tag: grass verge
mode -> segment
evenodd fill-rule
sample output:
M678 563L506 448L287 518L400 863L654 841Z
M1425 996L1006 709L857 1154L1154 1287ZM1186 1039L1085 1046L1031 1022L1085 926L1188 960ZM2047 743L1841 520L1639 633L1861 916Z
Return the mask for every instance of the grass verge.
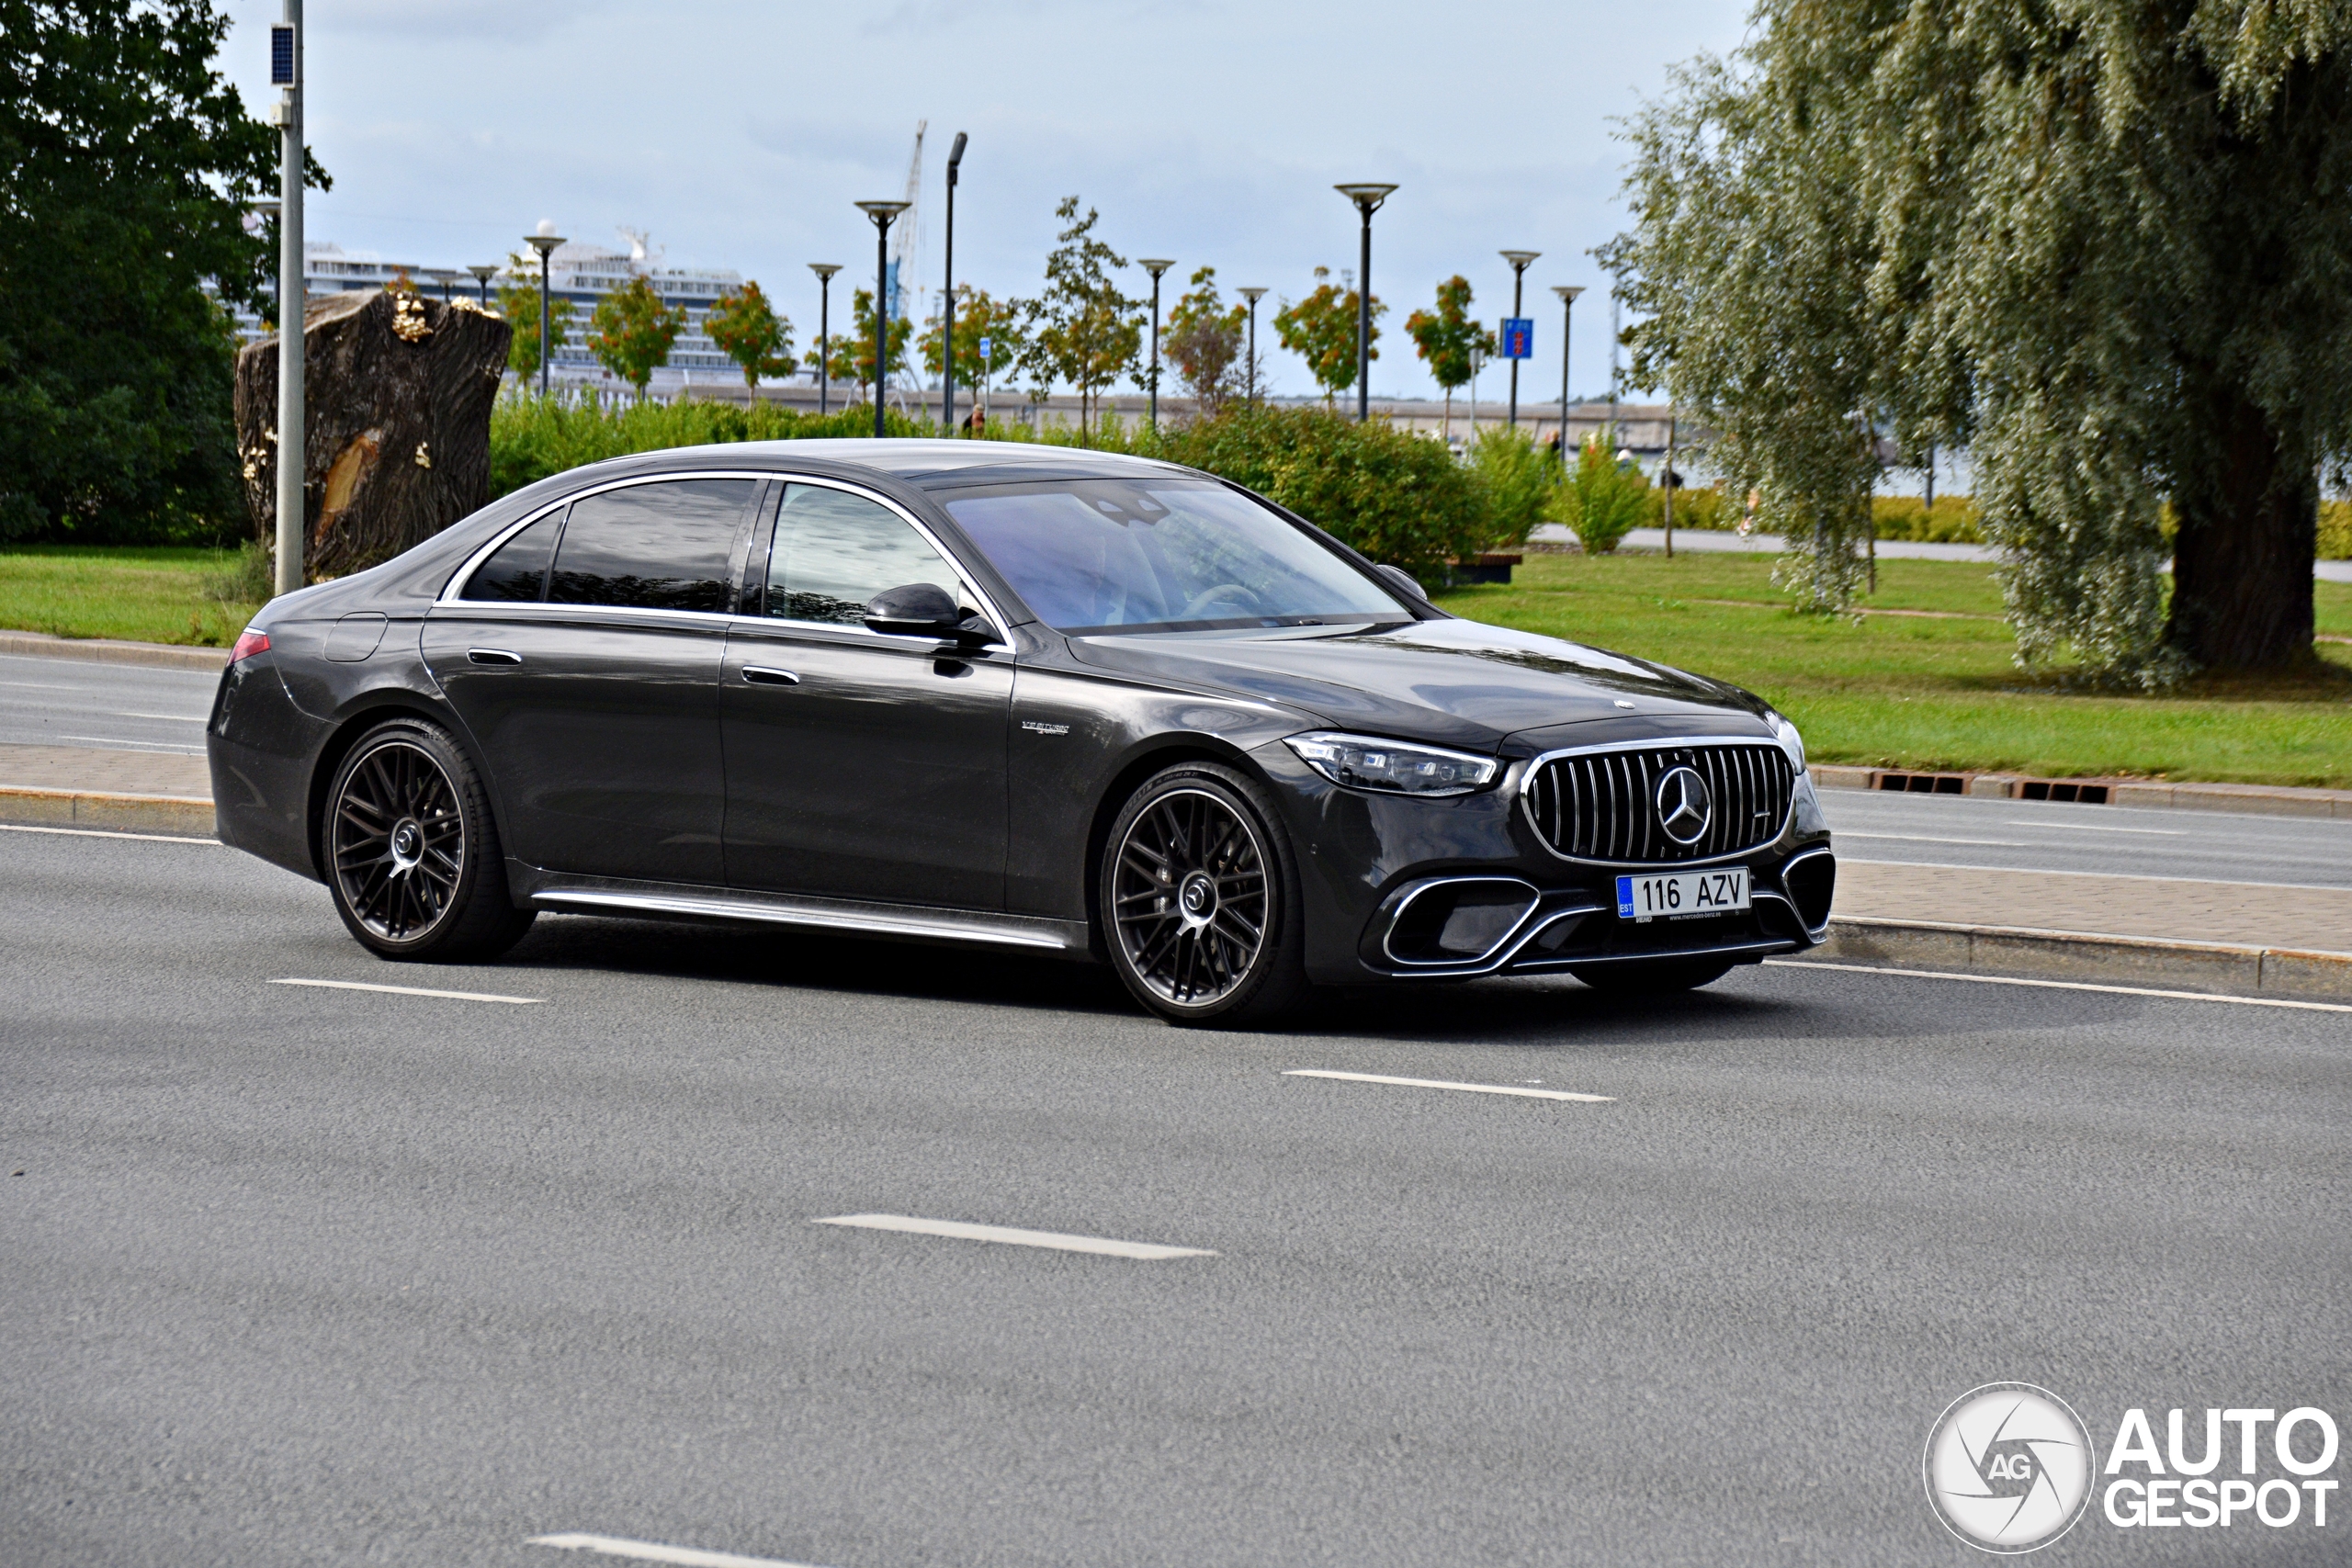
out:
M34 546L0 550L0 628L31 631L69 637L122 639L203 647L230 645L259 606L240 580L244 563L238 552L188 547Z
M1882 559L1879 592L1858 616L1828 620L1792 614L1770 581L1771 558L1764 556L1630 554L1609 557L1529 555L1512 584L1457 588L1440 596L1444 608L1472 618L1586 642L1727 679L1760 694L1801 725L1813 758L1837 764L2352 787L2352 645L2323 643L2319 666L2299 675L2245 682L2205 678L2159 696L2081 691L2018 671L1989 569L1972 563ZM2352 584L2315 584L2321 636L2352 637Z

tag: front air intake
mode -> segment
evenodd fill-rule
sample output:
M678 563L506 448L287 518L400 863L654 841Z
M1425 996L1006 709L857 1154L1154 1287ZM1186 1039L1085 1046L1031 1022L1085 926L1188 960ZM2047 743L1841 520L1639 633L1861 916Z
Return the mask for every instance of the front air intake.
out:
M1617 750L1557 756L1532 768L1521 793L1530 825L1554 852L1566 858L1619 864L1666 864L1706 861L1750 851L1774 841L1789 811L1795 773L1786 752L1775 742L1755 741ZM1696 779L1674 778L1663 802L1660 795L1670 775L1686 769ZM1693 815L1703 790L1705 810Z

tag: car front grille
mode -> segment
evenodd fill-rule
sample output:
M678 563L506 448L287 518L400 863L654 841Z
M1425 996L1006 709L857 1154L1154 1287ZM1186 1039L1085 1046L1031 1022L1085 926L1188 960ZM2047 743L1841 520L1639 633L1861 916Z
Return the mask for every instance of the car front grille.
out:
M1790 807L1795 772L1786 753L1776 743L1758 742L1633 749L1559 757L1532 770L1521 793L1530 824L1554 852L1568 858L1626 864L1666 864L1710 860L1766 845L1775 838ZM1664 829L1657 804L1659 781L1677 766L1688 766L1702 778L1712 798L1713 809L1704 831L1688 845L1677 842Z

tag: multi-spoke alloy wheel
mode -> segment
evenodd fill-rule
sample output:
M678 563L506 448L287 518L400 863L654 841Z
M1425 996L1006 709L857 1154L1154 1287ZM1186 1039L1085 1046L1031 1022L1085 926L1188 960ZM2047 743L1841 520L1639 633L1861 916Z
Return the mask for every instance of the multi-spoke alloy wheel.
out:
M490 956L510 945L531 922L530 911L515 909L506 893L502 861L481 787L466 758L445 731L417 719L388 721L361 739L342 762L330 794L321 842L338 910L356 937L387 957L455 959Z
M1120 814L1102 880L1106 935L1123 977L1138 998L1167 1018L1199 1022L1243 1011L1265 1017L1289 1005L1305 987L1293 915L1287 908L1286 868L1272 840L1270 819L1247 796L1248 782L1226 769L1199 765L1170 770L1147 784Z

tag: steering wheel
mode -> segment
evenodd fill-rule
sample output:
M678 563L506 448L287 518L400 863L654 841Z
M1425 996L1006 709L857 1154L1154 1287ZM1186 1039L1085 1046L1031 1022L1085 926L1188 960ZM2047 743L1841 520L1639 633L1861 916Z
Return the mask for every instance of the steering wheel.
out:
M1203 609L1220 601L1236 601L1238 607L1252 611L1262 611L1262 603L1257 594L1242 584L1227 582L1213 586L1193 598L1175 619L1182 620L1194 619Z

